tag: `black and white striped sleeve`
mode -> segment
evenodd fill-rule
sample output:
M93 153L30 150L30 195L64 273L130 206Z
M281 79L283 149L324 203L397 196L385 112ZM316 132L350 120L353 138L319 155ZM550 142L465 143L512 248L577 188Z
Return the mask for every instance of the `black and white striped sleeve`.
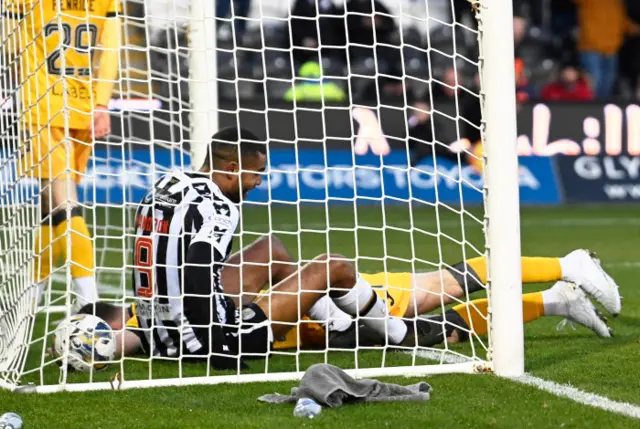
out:
M226 220L215 209L213 199L205 198L191 206L194 235L188 247L185 264L184 299L183 307L186 320L192 327L196 336L202 345L202 349L197 353L210 356L210 362L215 368L224 369L236 369L238 364L237 357L229 356L230 350L226 340L222 324L227 323L225 298L220 287L216 283L216 266L224 262L226 258L226 249L233 235L233 231L228 230L234 225Z

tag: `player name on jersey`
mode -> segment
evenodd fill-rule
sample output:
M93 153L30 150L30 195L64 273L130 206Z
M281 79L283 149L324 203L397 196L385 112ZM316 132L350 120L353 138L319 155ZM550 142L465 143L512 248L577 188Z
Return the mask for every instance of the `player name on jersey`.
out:
M152 232L161 233L165 234L169 232L169 222L165 220L142 215L138 214L136 217L136 223L135 221L136 228L139 228L146 232Z
M57 12L59 9L63 12L68 11L95 12L96 10L94 4L97 0L51 0L52 10Z

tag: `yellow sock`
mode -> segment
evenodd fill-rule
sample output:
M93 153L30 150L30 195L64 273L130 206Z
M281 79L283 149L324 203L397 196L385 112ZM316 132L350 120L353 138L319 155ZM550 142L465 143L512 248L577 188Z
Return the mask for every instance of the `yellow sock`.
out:
M93 249L93 245L88 228L82 216L72 215L70 226L71 254L69 259L71 263L71 275L73 279L77 278L92 277L94 272L95 265ZM69 225L69 221L65 220L54 227L54 234L56 238L61 237L61 255L66 261L68 257L67 252L68 248L64 236L67 232Z
M484 298L474 300L470 303L460 304L453 307L453 310L457 312L465 321L468 327L474 332L479 335L485 335L488 331L487 315L488 313L488 300Z
M478 299L467 303L454 306L453 310L457 312L465 321L469 327L478 335L483 335L487 334L488 330L487 316L488 312L488 299ZM523 294L523 322L528 323L541 317L544 316L544 306L541 292Z
M34 249L35 251L35 262L33 280L35 283L39 283L45 280L51 273L52 266L57 260L57 254L53 249L54 245L52 231L49 221L45 221L45 223L41 224L36 237Z
M562 279L562 271L559 258L551 257L522 257L522 279L523 283L541 283L554 282Z
M561 280L562 276L562 272L559 258L543 257L522 257L521 261L522 279L523 283L543 283ZM485 285L487 280L487 266L485 257L479 257L470 259L465 262L476 272L480 281Z
M523 294L523 319L524 323L527 323L537 319L545 315L544 308L543 296L542 292L537 292L535 293L531 293Z

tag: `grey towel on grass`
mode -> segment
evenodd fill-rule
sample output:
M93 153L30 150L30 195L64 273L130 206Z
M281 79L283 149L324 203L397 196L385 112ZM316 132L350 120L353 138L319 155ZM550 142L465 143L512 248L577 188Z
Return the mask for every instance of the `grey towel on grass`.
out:
M430 399L431 386L425 382L405 386L368 379L357 380L348 375L345 371L333 365L325 364L316 364L308 368L300 382L299 387L292 388L290 395L272 394L263 395L257 400L269 403L294 403L301 398L309 398L314 400L322 406L336 408L350 402L380 402L403 401L426 401Z

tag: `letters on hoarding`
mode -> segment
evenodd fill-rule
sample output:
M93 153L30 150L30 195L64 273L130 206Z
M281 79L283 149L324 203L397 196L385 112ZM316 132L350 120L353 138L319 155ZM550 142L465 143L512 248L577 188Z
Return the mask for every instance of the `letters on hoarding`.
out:
M570 118L566 116L565 106L554 105L555 109L545 104L536 104L531 110L532 118L531 135L519 135L517 142L519 154L523 156L550 156L559 154L576 156L584 154L593 156L603 154L614 156L625 154L633 156L640 155L640 106L631 104L623 109L616 104L596 105L571 105L575 109ZM553 129L561 132L551 133L553 120L560 124ZM577 114L579 117L578 121L572 120ZM622 145L626 139L626 148ZM580 130L575 126L581 125ZM624 124L626 121L626 134Z
M432 203L438 201L449 204L482 203L483 176L470 166L459 166L447 160L438 159L435 165L431 159L411 169L407 166L406 153L396 151L383 158L372 155L353 157L351 151L331 150L324 153L319 150L306 149L295 152L291 150L275 150L270 152L269 178L263 181L263 185L249 195L249 200L262 202L273 201L277 202L316 201L348 202L357 199L358 203L420 201ZM547 157L530 157L521 161L519 182L521 201L525 204L556 204L560 202L560 195L551 159Z
M440 202L450 204L482 204L483 177L472 167L458 165L445 160L428 161L414 168L407 168L406 152L395 151L383 158L374 155L354 156L350 150L290 150L274 149L269 152L269 174L261 186L249 194L249 201L278 203L315 202L347 203L357 200L358 204L421 201L427 203ZM110 204L138 203L162 173L174 167L189 166L188 155L151 146L144 149L106 151L98 148L79 187L79 197L82 203ZM560 194L550 157L529 157L521 160L519 181L521 201L525 204L556 204L560 202ZM36 182L24 180L20 182L23 193L14 193L32 201L38 191ZM15 169L4 168L2 172L8 174L6 184L15 182Z
M623 155L617 156L600 155L596 156L558 157L557 162L564 189L565 198L569 202L595 202L618 201L640 201L640 157Z

